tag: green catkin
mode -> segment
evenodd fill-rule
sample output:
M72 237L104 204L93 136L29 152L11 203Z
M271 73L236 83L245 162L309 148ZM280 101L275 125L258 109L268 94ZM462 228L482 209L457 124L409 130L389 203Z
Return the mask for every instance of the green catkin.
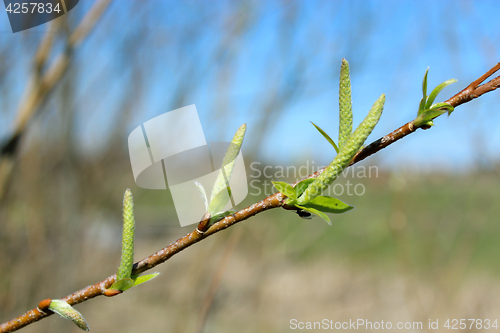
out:
M89 327L81 313L76 310L72 307L64 300L52 300L49 306L49 309L64 318L72 321L80 328L85 331L89 331Z
M134 233L135 225L133 207L133 198L130 189L127 189L124 194L123 209L123 223L122 246L122 253L121 260L119 268L117 275L116 281L127 278L131 277L134 255Z
M349 71L349 65L346 59L342 59L341 69L340 73L339 92L339 148L341 149L347 141L352 132L352 125L353 119L352 108L351 91L351 87Z
M303 205L320 195L338 176L349 164L354 156L359 150L377 123L381 116L385 100L385 96L383 93L373 105L369 113L363 121L349 138L335 158L317 178L310 185L297 200L297 205Z

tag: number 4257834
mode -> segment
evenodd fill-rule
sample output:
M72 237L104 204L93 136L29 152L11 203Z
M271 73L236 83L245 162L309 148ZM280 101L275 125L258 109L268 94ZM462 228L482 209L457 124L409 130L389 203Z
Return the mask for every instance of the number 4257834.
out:
M461 320L455 319L448 319L444 325L445 328L452 329L470 329L474 328L479 329L498 329L497 318L492 322L488 319L480 320L482 319L459 319Z
M45 3L43 2L37 3L39 2L32 2L28 3L15 3L13 4L9 3L5 10L9 13L19 14L24 13L47 13L49 14L53 12L60 13L61 11L59 2L54 6L49 2Z

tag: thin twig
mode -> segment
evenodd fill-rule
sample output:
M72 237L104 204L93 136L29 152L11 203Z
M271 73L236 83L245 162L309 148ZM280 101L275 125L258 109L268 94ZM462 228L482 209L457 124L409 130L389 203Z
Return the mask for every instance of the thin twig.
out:
M164 248L135 264L132 274L136 275L148 270L166 261L174 255L196 243L216 233L234 225L264 211L279 207L284 207L284 196L278 192L213 224L206 232L201 232L197 229ZM500 69L500 62L486 73L463 90L445 102L455 107L465 103L486 93L497 89L500 83L500 76L493 79L487 83L479 86L486 79ZM354 164L375 153L402 138L416 131L413 122L409 122L391 133L383 137L364 148L354 157L350 165ZM71 306L101 295L115 282L116 274L78 291L64 298ZM51 313L43 313L36 308L10 321L0 325L0 332L11 332L51 315ZM307 177L317 177L323 170L319 170Z
M500 76L498 76L487 83L482 85L479 85L500 69L500 63L497 63L494 67L469 85L463 90L444 102L454 107L455 107L468 102L484 94L497 89L500 85ZM375 141L357 153L350 165L352 165L360 161L384 148L398 140L416 131L417 127L413 126L413 121L406 124L387 135ZM322 171L321 169L318 174Z

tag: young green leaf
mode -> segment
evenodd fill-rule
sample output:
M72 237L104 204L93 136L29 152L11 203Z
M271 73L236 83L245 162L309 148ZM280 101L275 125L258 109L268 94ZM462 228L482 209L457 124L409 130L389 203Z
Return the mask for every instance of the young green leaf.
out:
M224 189L220 189L218 193L211 201L208 208L208 213L209 211L210 215L214 215L222 211L228 203L230 199L229 190L228 192L229 187Z
M211 216L210 220L209 225L211 225L223 219L224 218L233 214L237 211L234 210L228 210L226 211L217 213L212 216Z
M449 85L453 84L454 83L458 81L455 79L451 79L446 81L445 81L440 84L436 87L435 87L429 96L425 105L425 109L429 109L431 108L434 101L437 96L443 89Z
M349 65L346 59L342 59L340 74L339 91L339 147L342 148L347 141L352 132L352 123L353 119L352 108L351 91L351 87L349 71Z
M156 272L156 273L145 275L140 276L132 277L133 281L133 286L136 286L146 282L158 276L161 273Z
M423 99L426 100L427 98L427 82L429 67L428 67L424 76L423 83L422 82Z
M427 68L426 73L425 73L422 85L423 97L420 102L417 115L419 115L425 110L425 106L427 98L427 79L429 68Z
M64 300L52 300L49 306L49 309L64 318L72 321L80 328L85 331L89 331L89 327L81 313L76 310L72 307Z
M425 108L426 98L422 98L420 102L418 111L417 115L419 115L424 112Z
M436 103L432 105L430 109L446 109L446 111L449 111L451 109L452 112L454 108L454 107L446 103L442 102L440 103Z
M385 96L383 93L378 100L374 104L366 117L350 137L332 162L325 169L308 187L297 200L297 204L303 205L309 202L322 193L338 176L349 164L377 123L381 116L385 100Z
M122 278L122 279L115 281L111 287L109 289L117 290L122 291L122 292L131 288L134 284L134 280L131 278Z
M312 208L323 212L332 213L338 214L346 212L354 208L338 199L333 197L323 196L318 196L306 204L302 205L307 208Z
M328 216L322 212L316 209L303 206L295 205L296 207L311 213L317 215L323 219L330 225L331 225L331 222Z
M417 117L413 122L414 127L419 127L425 125L430 126L434 125L433 124L432 120L441 115L447 112L450 113L453 111L453 107L445 103L437 103L435 107L426 110L419 115Z
M338 147L328 134L325 132L318 126L311 121L312 125L322 134L329 143L333 146L337 153L339 152L339 148Z
M274 181L272 181L273 184L276 189L284 195L292 199L296 199L296 192L293 187L289 184L284 182Z
M443 102L444 103L437 103L432 105L431 109L437 109L446 110L448 113L449 116L454 110L454 107L448 104Z
M200 196L204 202L206 211L208 211L208 199L204 188L202 184L197 181L194 182L197 187L200 194Z
M296 198L298 198L307 188L315 179L313 178L308 178L301 181L295 185L294 189L296 193Z
M236 160L241 148L245 134L246 130L246 124L242 124L239 128L235 134L227 151L224 157L221 168L211 193L210 206L215 197L222 191L226 192L226 191L229 186L229 184ZM229 195L227 201L223 206L225 206L229 200ZM217 205L221 205L219 202ZM209 211L214 209L213 207Z

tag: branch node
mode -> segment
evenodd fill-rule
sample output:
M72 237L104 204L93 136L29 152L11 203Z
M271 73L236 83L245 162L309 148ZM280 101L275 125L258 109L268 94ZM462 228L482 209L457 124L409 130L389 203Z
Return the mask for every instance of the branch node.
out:
M39 311L45 314L46 314L44 310L48 310L50 305L52 301L51 299L45 299L41 301L40 301L37 308Z
M103 295L107 297L112 297L122 293L122 291L114 289L106 289L105 291L104 289Z

